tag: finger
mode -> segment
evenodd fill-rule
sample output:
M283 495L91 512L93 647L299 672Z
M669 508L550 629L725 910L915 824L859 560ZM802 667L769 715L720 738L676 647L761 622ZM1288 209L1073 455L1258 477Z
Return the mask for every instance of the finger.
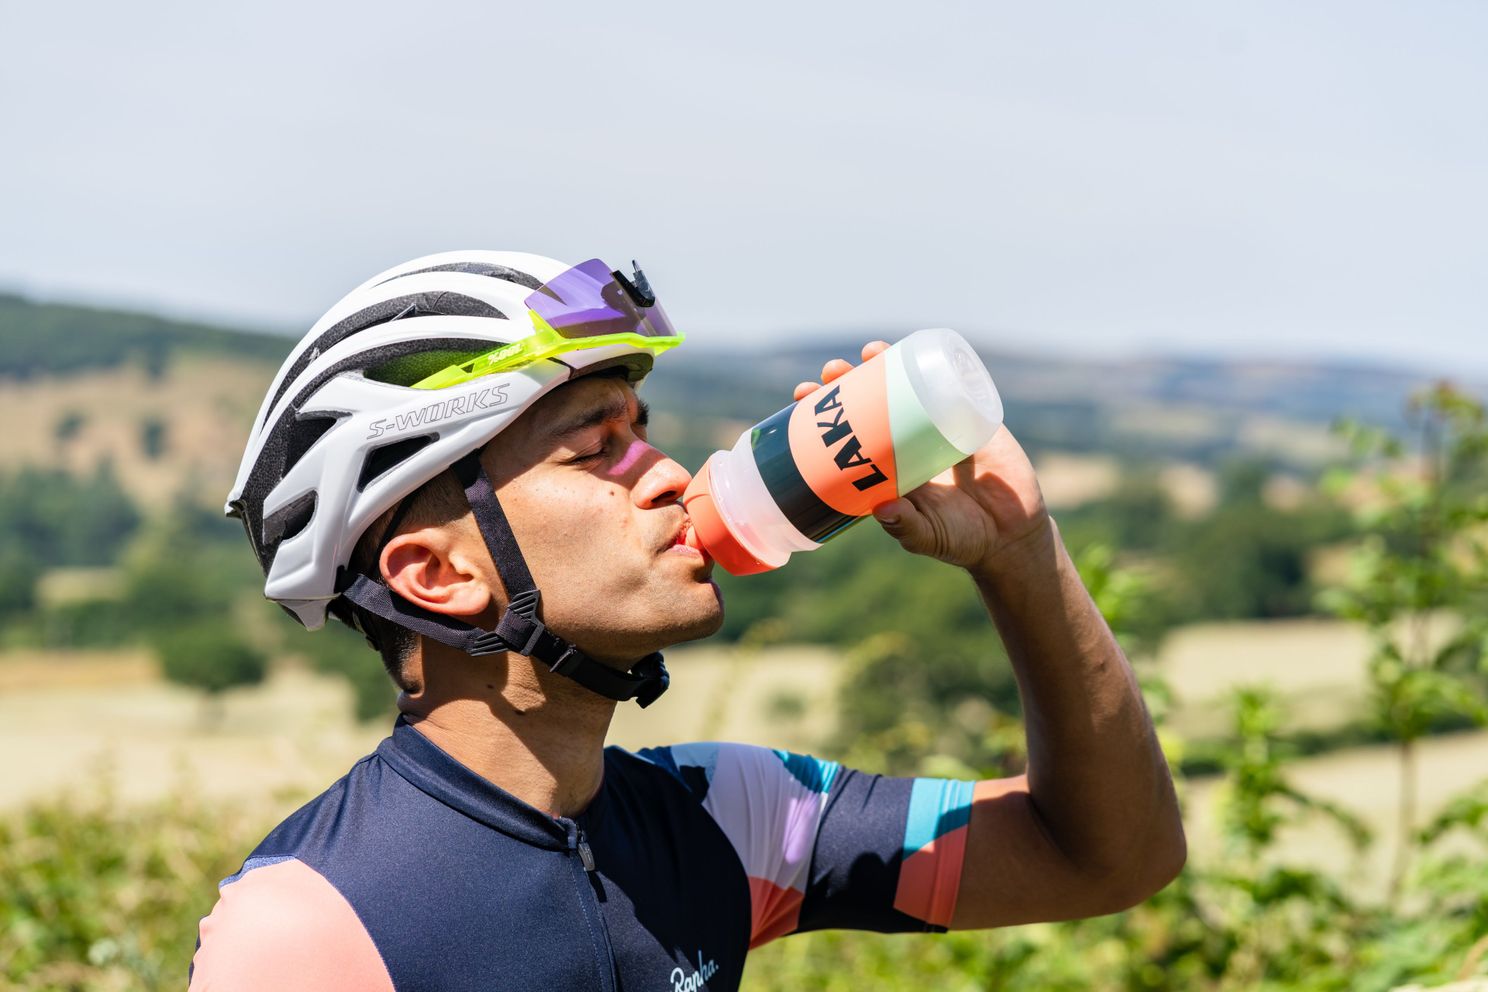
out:
M830 382L852 370L854 366L845 360L840 358L831 360L823 366L822 375L822 383Z
M934 554L934 531L928 520L909 499L901 497L874 508L873 514L887 534L895 538L905 550L920 554Z
M875 340L864 345L861 351L861 356L863 361L868 361L885 351L890 347L889 343L882 340Z
M809 381L803 381L794 388L793 395L793 399L799 401L820 387L820 383Z

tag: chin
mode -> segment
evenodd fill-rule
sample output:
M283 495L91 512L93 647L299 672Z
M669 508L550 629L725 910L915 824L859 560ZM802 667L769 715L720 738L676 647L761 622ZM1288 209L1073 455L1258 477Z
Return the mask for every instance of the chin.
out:
M724 616L720 603L720 607L709 616L701 620L690 629L685 635L678 638L672 643L680 643L705 638L717 633L722 628Z
M680 644L708 637L718 632L723 625L723 613L721 603L716 600L712 608L689 615L678 615L674 613L669 623L653 632L655 647L650 650L662 650Z

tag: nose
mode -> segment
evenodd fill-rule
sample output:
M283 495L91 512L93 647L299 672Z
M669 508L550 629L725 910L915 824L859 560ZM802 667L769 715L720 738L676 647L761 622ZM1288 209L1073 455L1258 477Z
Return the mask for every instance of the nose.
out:
M656 459L644 472L634 488L633 495L637 506L645 509L656 508L679 502L692 478L691 474L680 464L657 449L651 448L650 453Z

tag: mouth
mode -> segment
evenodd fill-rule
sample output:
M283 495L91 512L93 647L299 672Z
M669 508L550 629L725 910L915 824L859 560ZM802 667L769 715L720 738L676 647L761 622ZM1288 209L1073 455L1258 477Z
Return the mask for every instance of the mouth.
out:
M690 519L684 518L667 544L661 549L660 553L668 553L697 558L711 568L712 560L699 544L689 542L688 538L693 534Z

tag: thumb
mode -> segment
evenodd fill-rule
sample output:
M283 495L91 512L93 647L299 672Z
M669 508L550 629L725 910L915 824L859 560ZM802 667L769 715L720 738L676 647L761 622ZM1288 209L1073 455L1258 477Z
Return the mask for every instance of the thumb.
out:
M935 531L930 522L908 498L900 497L874 508L873 514L885 531L899 542L904 549L913 553L931 555L935 553Z

